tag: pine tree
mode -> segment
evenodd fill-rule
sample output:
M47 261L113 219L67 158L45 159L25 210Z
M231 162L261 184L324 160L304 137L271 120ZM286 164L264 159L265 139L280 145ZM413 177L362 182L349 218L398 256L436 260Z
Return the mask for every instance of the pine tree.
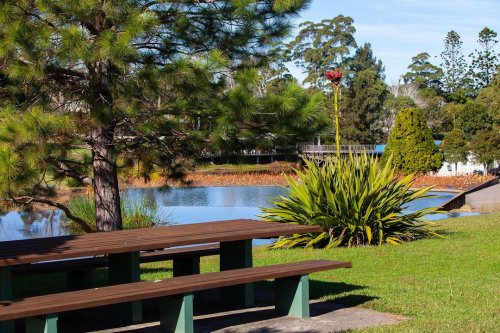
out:
M325 129L329 122L324 111L324 98L322 93L318 92L313 93L301 87L295 79L277 77L272 80L265 82L257 70L253 69L248 69L238 73L235 77L235 85L220 102L219 117L212 134L212 140L215 144L214 148L227 153L243 149L256 149L267 150L279 147L293 146L306 140Z
M452 95L460 95L467 87L468 81L466 77L467 73L467 64L464 56L462 52L462 42L458 33L452 30L447 35L444 41L444 51L440 54L443 61L441 65L443 72L443 90L452 98L457 98Z
M371 144L379 142L383 136L383 113L385 100L388 94L387 87L375 70L367 69L359 72L355 73L350 86L345 91L342 97L343 99L341 106L341 134L344 141L348 143L352 143Z
M346 60L346 64L348 65L348 69L350 73L356 73L365 70L369 69L375 71L382 81L386 80L385 79L385 69L381 60L376 58L373 53L370 43L366 43L362 46L357 48L352 58Z
M482 49L480 50L476 50L469 55L472 59L471 67L470 71L474 73L475 87L477 91L490 84L492 79L496 72L496 68L500 65L499 60L499 54L495 53L495 47L498 42L495 38L497 37L497 33L485 26L480 32L478 38L478 43Z
M381 159L385 164L392 153L393 158L392 162L394 167L398 170L404 173L426 173L430 171L438 171L442 164L443 158L432 138L432 134L427 126L422 110L415 108L408 108L400 111L397 115L395 120L395 124L391 132L384 152Z
M307 4L308 0L218 1L120 1L51 1L3 1L0 7L0 71L17 81L26 96L23 103L4 111L1 123L0 169L5 172L0 178L0 197L20 203L43 202L58 205L47 198L53 187L50 177L69 178L92 184L94 190L98 231L116 230L122 228L117 172L120 162L140 158L149 166L161 166L167 175L178 175L182 153L189 154L192 140L190 126L205 113L224 85L222 72L250 64L259 65L269 51L266 45L286 36L289 30L289 19Z

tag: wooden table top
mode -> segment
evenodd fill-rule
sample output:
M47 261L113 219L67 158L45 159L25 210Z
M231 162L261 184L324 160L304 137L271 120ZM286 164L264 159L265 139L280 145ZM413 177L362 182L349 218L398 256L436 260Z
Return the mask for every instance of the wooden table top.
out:
M300 233L321 232L321 227L269 222L247 219L238 219L212 222L178 225L173 226L95 233L73 236L65 236L0 242L0 267L10 266L52 260L121 253L206 243L234 241L261 238L269 238Z

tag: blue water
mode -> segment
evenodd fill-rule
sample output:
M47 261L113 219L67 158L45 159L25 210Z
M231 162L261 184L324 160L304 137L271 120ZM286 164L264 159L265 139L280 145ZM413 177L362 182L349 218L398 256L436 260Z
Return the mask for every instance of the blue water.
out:
M268 186L251 186L249 187L217 187L177 188L166 190L149 188L145 189L129 189L124 192L125 202L135 202L140 199L151 205L157 206L157 221L162 224L176 224L195 223L229 219L248 218L256 218L261 212L259 208L271 205L272 198L284 193L282 187ZM57 211L25 212L12 211L0 216L0 241L45 237L64 235L66 232L61 226L65 219L64 213ZM435 192L440 198L424 199L417 200L409 204L408 210L412 211L427 207L438 207L453 197L456 193L444 192ZM446 214L430 216L435 219L450 217ZM254 244L263 244L263 241L259 241Z

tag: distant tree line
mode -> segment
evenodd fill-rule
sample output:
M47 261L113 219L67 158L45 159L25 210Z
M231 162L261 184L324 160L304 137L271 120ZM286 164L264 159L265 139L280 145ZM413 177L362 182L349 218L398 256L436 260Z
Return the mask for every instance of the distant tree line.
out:
M500 159L500 55L495 49L498 43L496 32L486 27L478 33L478 48L467 57L463 54L462 48L463 44L458 33L454 31L449 32L444 41L444 49L440 56L442 62L438 65L432 64L430 55L425 52L419 54L412 58L412 62L408 67L409 71L403 75L403 86L409 86L415 89L416 93L412 98L423 107L425 116L435 138L443 139L442 148L447 161L456 165L460 162L466 162L471 151L476 161L487 166Z

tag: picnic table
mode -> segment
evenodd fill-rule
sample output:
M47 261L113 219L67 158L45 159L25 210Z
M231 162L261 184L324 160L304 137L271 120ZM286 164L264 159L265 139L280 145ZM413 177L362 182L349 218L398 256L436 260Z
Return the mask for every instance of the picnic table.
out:
M12 290L12 267L54 260L60 260L92 256L108 256L109 284L118 284L135 282L140 280L139 253L143 251L209 243L220 243L220 271L252 267L252 239L269 238L300 233L320 232L321 228L317 226L296 225L276 223L247 219L231 220L141 229L128 230L70 236L0 242L0 300L11 300L14 296ZM233 286L226 290L223 300L237 302L246 306L253 305L253 287L251 283ZM140 303L134 302L129 304L130 314L135 321L141 321L141 314Z

